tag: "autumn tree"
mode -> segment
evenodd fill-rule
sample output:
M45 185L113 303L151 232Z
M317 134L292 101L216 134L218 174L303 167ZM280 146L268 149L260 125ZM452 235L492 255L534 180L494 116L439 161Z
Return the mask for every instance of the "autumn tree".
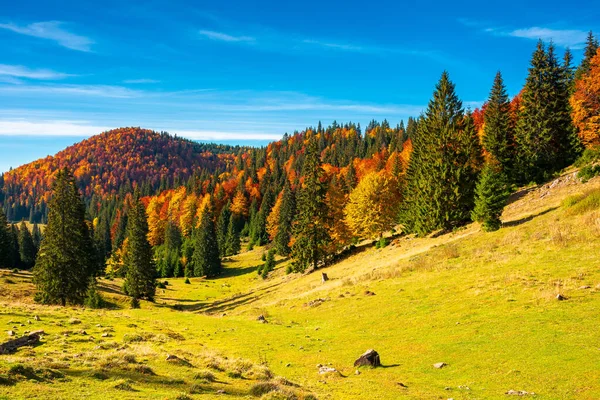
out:
M302 173L303 182L298 191L298 201L297 216L293 231L294 241L292 248L292 255L294 259L292 266L293 272L304 272L308 266L316 269L323 263L328 255L325 250L331 240L326 225L328 214L325 201L327 187L324 182L324 173L319 154L316 140L310 140L306 147L306 153Z
M501 225L500 217L508 199L510 193L508 185L508 180L502 169L502 166L494 162L488 162L484 167L481 173L475 192L475 206L472 212L472 219L476 222L480 222L484 231L494 231L499 229Z
M354 190L351 192L348 203L344 210L345 218L348 225L354 234L359 237L371 239L380 238L384 233L392 228L395 224L398 212L399 200L394 194L391 179L380 173L372 172L362 178Z
M192 258L194 276L205 276L211 278L220 274L221 270L221 259L215 229L212 199L202 213L200 225L194 232L194 252Z
M68 303L75 304L81 304L84 300L93 271L93 246L85 219L85 206L80 196L73 176L66 168L57 173L53 184L52 197L49 203L48 223L44 232L44 238L33 271L33 278L37 291L35 299L43 303L57 303L64 306Z
M600 49L598 49L596 55L590 60L588 72L582 75L575 83L575 90L570 100L573 112L572 113L573 122L578 130L578 134L583 144L588 147L600 145Z
M461 102L455 92L455 86L450 80L447 72L444 71L426 111L417 124L417 131L412 138L413 149L406 175L406 182L401 217L405 230L423 235L438 229L448 230L465 223L470 220L470 212L473 206L475 188L478 170L481 163L481 150L472 117L464 113Z
M125 273L124 291L132 298L132 306L135 307L139 304L139 299L145 298L153 302L156 288L156 269L153 258L151 246L148 239L148 233L149 231L146 210L139 197L139 193L135 193L130 203L127 231L127 238L128 246L123 258Z

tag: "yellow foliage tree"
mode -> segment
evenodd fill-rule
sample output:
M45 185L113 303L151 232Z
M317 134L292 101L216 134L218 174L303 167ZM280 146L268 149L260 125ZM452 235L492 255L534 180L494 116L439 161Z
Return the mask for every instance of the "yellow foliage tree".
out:
M166 222L168 221L162 219L160 213L163 205L157 197L153 197L150 201L146 210L148 218L148 226L149 230L148 235L148 239L151 245L154 246L160 245L164 240L164 234L166 227Z
M235 196L232 203L230 211L237 216L248 216L248 202L244 194L240 191L238 191Z
M348 225L354 234L360 237L371 239L381 237L384 232L391 229L395 223L398 211L399 199L391 179L387 177L385 173L379 173L371 172L365 176L351 193L347 204L344 210L345 220Z
M180 229L182 233L185 237L189 237L192 233L194 218L196 211L197 202L197 198L195 194L191 193L184 202L183 207L183 211L180 217L179 223Z
M278 231L279 225L280 212L282 200L282 194L280 193L276 201L276 202L267 218L267 222L266 226L267 232L271 241L276 237Z
M578 129L578 133L584 145L588 147L600 145L600 48L591 60L589 72L576 81L575 91L570 100L572 108L572 116L573 122Z

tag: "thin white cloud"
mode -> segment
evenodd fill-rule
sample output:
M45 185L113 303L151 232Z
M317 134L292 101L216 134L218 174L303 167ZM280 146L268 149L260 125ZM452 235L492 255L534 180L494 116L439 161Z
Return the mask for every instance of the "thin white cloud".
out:
M0 87L0 93L11 93L16 95L21 94L30 94L32 93L46 95L62 95L85 96L113 98L132 98L142 96L143 92L138 91L119 86L101 85L77 85L66 84L62 85L31 85L9 86L4 86Z
M576 49L583 48L587 36L587 32L580 30L567 29L563 30L557 29L552 29L540 27L532 27L528 28L518 29L505 33L509 36L521 38L537 40L541 39L545 41L553 41L556 45L564 47L570 47Z
M301 42L307 44L314 45L327 48L338 50L354 52L365 52L365 48L361 46L357 46L348 44L342 44L338 43L321 41L319 40L306 39Z
M0 135L9 136L19 135L20 136L78 136L85 137L94 135L110 129L110 127L90 124L89 122L85 121L55 120L50 120L32 121L21 119L14 120L8 119L0 119Z
M536 26L516 29L514 28L489 26L492 24L482 21L475 21L465 18L461 18L457 21L466 27L479 29L484 32L496 36L513 37L534 40L552 41L557 45L563 47L569 47L575 49L580 49L584 47L587 36L587 32L579 29L558 29Z
M134 79L124 80L123 83L130 84L145 84L158 83L162 82L160 80L150 79L140 78L142 79Z
M0 76L18 78L23 78L41 80L56 80L65 78L73 75L57 72L51 70L45 69L30 69L26 67L18 65L12 65L0 64Z
M214 31L208 30L201 30L197 33L202 36L212 40L228 42L251 42L255 41L255 38L247 36L235 36L221 32Z
M4 23L0 24L0 28L8 30L17 33L33 37L51 40L66 48L79 51L87 52L91 52L91 46L94 42L90 38L72 33L63 28L64 23L60 21L47 21L43 22L38 22L23 26L12 23Z

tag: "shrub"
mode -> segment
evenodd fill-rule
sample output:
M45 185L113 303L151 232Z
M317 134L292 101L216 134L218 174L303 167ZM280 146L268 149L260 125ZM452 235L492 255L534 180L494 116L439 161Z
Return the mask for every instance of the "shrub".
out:
M206 370L202 370L198 372L197 372L195 376L194 377L195 380L198 380L208 382L213 382L216 380L216 376L210 371Z
M166 289L166 285L164 283L160 282L157 283L157 288L164 289Z
M135 297L132 297L130 303L131 308L134 309L138 309L140 308L140 304L139 300Z
M190 280L188 279L190 278L186 278L184 282L184 284L191 284Z
M596 176L600 175L600 165L588 165L581 168L577 175L581 180L584 183Z
M98 309L105 307L105 302L97 290L97 286L95 281L96 280L92 278L84 304L87 308Z

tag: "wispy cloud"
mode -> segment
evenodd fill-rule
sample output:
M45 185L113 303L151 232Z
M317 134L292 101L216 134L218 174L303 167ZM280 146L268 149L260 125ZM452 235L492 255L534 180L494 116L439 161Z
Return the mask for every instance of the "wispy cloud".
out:
M566 29L550 28L537 26L521 28L514 28L493 26L493 24L481 21L474 21L466 18L457 19L463 25L467 27L479 29L484 32L495 36L512 37L534 40L553 41L557 46L568 47L575 49L580 49L584 47L587 36L587 32L579 29Z
M23 26L12 23L4 23L0 24L0 28L25 35L54 41L63 47L78 51L91 52L91 46L94 42L90 38L70 32L64 28L65 23L58 21L46 21L44 22L38 22Z
M162 82L160 80L150 79L140 78L142 79L134 79L124 80L123 83L130 84L145 84L158 83Z
M73 75L58 72L46 69L30 69L26 67L18 65L12 65L0 64L0 76L4 77L23 78L39 80L56 80L65 78Z
M201 30L197 33L202 36L212 40L228 42L254 42L255 38L248 36L234 36L226 33L209 30Z
M318 46L326 48L344 51L357 52L365 52L365 47L348 44L344 44L317 40L309 39L304 39L301 43Z
M50 136L79 136L84 137L94 135L110 129L110 127L92 124L88 121L52 120L43 120L33 121L21 119L0 119L0 135L5 135Z
M87 96L113 98L127 98L140 97L142 92L120 86L100 85L79 85L66 84L62 85L31 85L9 86L0 86L0 93L7 93L16 95L21 94L25 94L60 95Z
M562 30L539 27L529 27L531 28L516 29L509 32L503 32L502 34L515 37L537 40L541 39L545 41L549 41L551 40L557 45L565 47L570 47L574 49L578 49L583 48L587 37L587 32L580 30L566 29Z

